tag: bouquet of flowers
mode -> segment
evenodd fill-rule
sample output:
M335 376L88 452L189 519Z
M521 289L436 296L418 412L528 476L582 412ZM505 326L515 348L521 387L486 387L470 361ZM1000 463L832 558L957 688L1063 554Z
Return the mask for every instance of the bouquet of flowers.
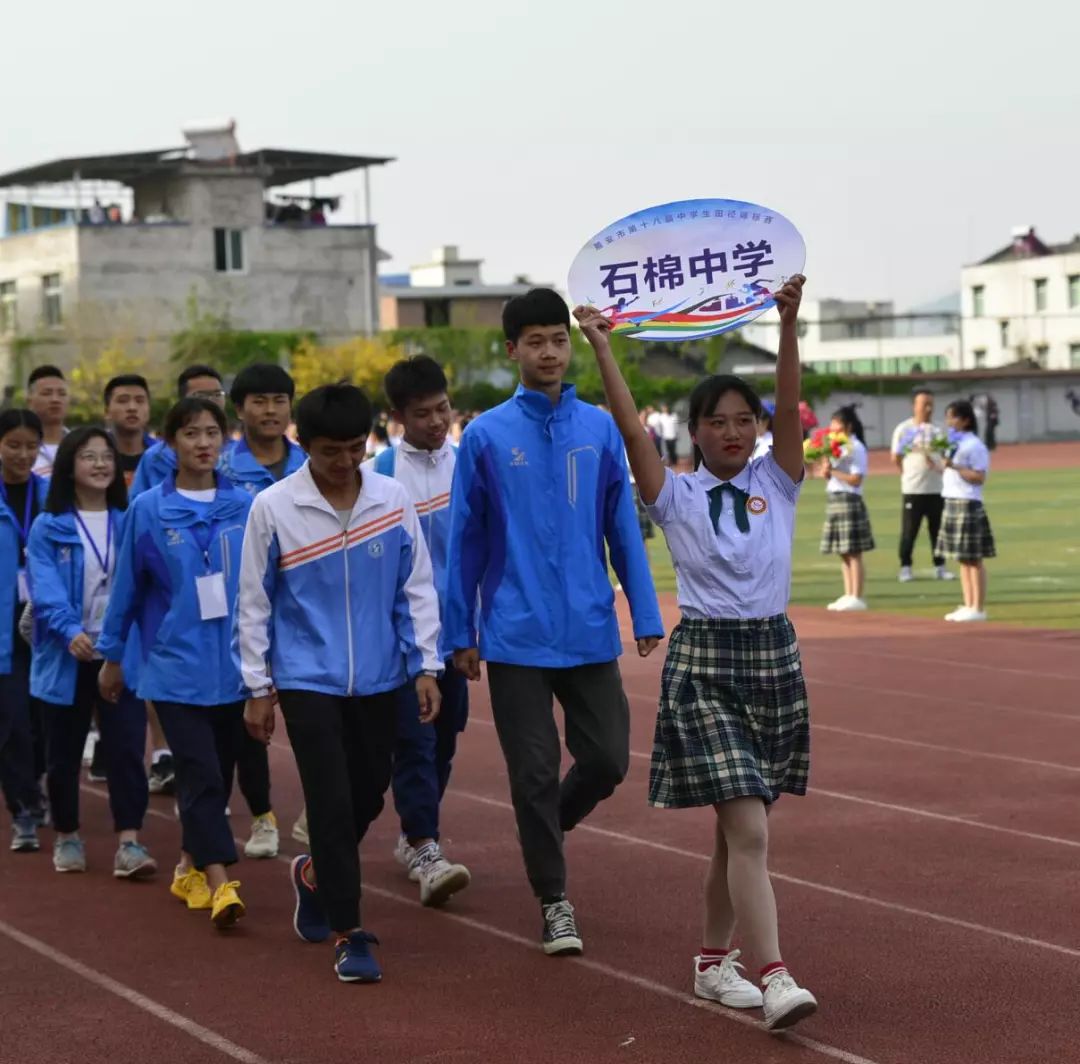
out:
M851 445L848 436L842 432L835 432L824 428L820 428L813 432L804 442L804 460L809 464L815 463L823 458L828 458L831 464L851 454Z
M923 425L910 427L899 440L899 453L903 455L913 454L921 454L929 458L948 458L954 453L959 441L959 434L952 429L944 430L931 425Z

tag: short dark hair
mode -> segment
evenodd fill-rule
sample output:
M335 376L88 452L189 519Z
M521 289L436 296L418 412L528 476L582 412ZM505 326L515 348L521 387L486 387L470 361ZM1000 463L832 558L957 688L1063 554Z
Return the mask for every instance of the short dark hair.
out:
M46 512L54 514L66 513L75 508L77 500L74 477L76 455L91 439L98 438L104 440L114 459L114 474L113 479L106 491L106 504L109 509L125 510L128 504L128 493L114 442L106 431L99 426L88 426L75 429L65 435L56 452L44 508Z
M221 373L215 368L205 364L195 364L185 368L179 375L177 379L178 396L181 400L186 397L188 383L192 378L205 376L212 377L221 382L222 378Z
M145 391L149 400L150 394L150 389L146 378L138 374L131 373L116 376L109 380L104 389L104 403L107 407L112 397L113 392L121 388L139 387Z
M169 410L164 423L163 434L166 441L173 441L180 430L197 417L199 413L210 412L221 431L224 438L227 434L228 422L220 406L206 399L195 397L186 397L181 399Z
M696 431L698 421L710 415L723 395L733 390L743 397L755 418L760 419L764 409L760 398L752 386L741 377L725 374L718 374L707 377L696 385L689 398L688 427L691 432ZM696 470L702 460L702 454L695 443L694 448L694 466Z
M297 434L301 445L305 447L313 440L320 437L338 441L365 438L370 434L373 420L372 404L360 389L346 382L317 387L304 396L297 405L295 415Z
M448 382L445 373L435 360L424 354L396 362L387 373L384 380L384 390L392 408L398 411L404 411L408 402L446 393L448 389Z
M288 372L278 365L270 363L253 363L240 371L233 382L230 392L230 398L234 406L239 409L248 395L257 394L287 394L291 401L295 393L295 384Z
M912 391L912 402L920 395L926 395L933 398L935 394L932 389L926 386L914 387Z
M34 385L38 380L52 378L57 378L61 380L65 380L64 375L60 368L49 364L39 366L32 370L29 376L27 385L28 389Z
M961 399L950 402L947 408L947 413L951 412L955 416L968 424L969 431L978 434L978 421L975 413L973 404L968 400Z
M0 412L0 439L15 429L23 427L28 428L37 434L39 438L43 437L43 425L37 414L27 408L10 408Z
M514 297L505 304L502 314L502 324L505 338L512 343L516 343L525 329L531 326L550 326L565 325L569 332L570 326L570 313L566 302L553 289L535 288L524 295Z

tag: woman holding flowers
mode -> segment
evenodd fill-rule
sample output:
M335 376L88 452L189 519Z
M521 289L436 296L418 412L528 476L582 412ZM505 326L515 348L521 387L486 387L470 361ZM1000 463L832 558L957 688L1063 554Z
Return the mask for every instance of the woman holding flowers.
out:
M868 511L863 500L863 481L868 472L868 454L865 445L863 426L854 406L844 406L834 413L827 432L815 435L807 444L805 452L816 473L826 479L827 505L820 549L823 554L837 553L841 556L844 587L844 594L826 607L834 611L860 611L868 609L864 597L865 571L862 555L875 547Z

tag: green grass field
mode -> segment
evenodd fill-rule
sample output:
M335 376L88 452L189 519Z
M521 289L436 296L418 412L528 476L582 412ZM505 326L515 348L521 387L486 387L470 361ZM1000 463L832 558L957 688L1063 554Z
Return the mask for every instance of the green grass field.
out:
M1071 468L1025 472L992 473L986 492L985 503L995 537L998 556L988 561L988 609L991 619L1038 627L1080 628L1080 472ZM940 618L961 602L960 581L942 582L934 580L925 524L915 554L916 581L904 585L897 582L900 499L897 477L881 475L868 477L865 496L878 548L867 555L867 600L872 610ZM823 483L812 479L802 490L794 547L792 604L823 606L843 593L839 558L820 554L818 548L825 504ZM675 591L675 579L665 541L660 532L648 543L657 590Z

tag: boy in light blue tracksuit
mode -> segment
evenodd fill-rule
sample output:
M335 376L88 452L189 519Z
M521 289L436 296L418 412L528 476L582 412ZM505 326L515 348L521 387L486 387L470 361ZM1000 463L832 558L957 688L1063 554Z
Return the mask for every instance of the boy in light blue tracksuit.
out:
M468 693L466 677L453 666L449 647L439 646L445 669L438 682L443 701L438 717L430 724L420 723L415 691L406 684L398 695L398 733L394 756L393 797L402 830L394 856L419 886L421 904L437 907L470 883L470 873L464 865L447 861L439 844L440 804L448 783L459 734L465 729L468 715ZM431 558L436 592L444 588L450 512L450 492L457 452L447 438L452 416L446 376L435 360L423 355L397 362L385 376L384 387L394 418L405 428L401 445L387 449L362 467L393 478L406 489L416 509Z
M571 360L569 308L554 291L538 289L508 302L502 314L507 350L520 369L521 383L512 399L471 421L462 439L452 491L450 540L446 567L445 638L458 668L478 680L480 659L486 660L493 715L509 772L512 797L529 880L543 910L543 947L548 954L581 953L582 941L566 891L563 837L621 782L629 763L629 713L617 663L622 647L607 563L608 557L628 598L640 655L651 653L662 633L660 613L640 533L621 439L611 416L577 399L573 387L561 383ZM567 746L575 761L560 784L560 742L553 718L553 696L564 706ZM473 618L478 591L480 598L479 640Z
M312 853L295 858L291 876L296 897L294 928L305 941L318 942L335 933L335 971L341 981L376 982L382 974L369 948L375 939L361 926L359 842L379 812L390 780L397 722L397 691L407 682L415 683L419 716L428 721L439 712L439 614L429 557L415 508L401 484L369 470L359 472L372 419L370 403L355 386L333 385L312 390L297 406L298 436L311 458L303 468L255 498L244 539L238 620L238 640L245 684L251 693L245 716L250 733L268 743L279 702L303 786Z

